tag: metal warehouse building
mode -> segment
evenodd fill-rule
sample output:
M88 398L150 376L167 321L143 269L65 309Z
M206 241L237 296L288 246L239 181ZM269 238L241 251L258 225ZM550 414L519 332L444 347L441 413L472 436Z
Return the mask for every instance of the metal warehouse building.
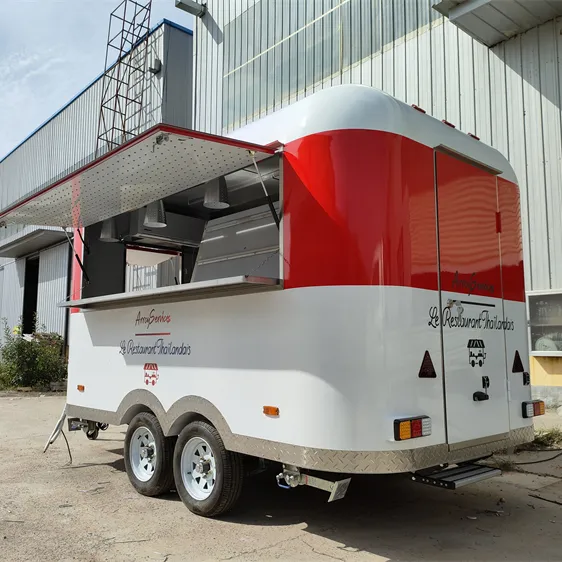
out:
M151 32L151 55L163 61L160 72L150 75L143 129L162 122L214 133L236 135L236 130L318 90L338 84L364 84L377 87L496 147L511 161L520 183L530 325L533 382L536 395L562 402L562 146L562 0L206 0L206 10L196 18L195 45L189 32L165 21ZM87 161L95 144L101 85L98 79L18 147L0 163L1 208L5 208ZM0 255L3 259L1 314L13 326L24 311L37 310L39 322L61 333L65 328L65 313L55 307L68 293L69 248L63 232L28 227L1 231ZM153 277L140 283L143 287L166 283L165 274L152 271ZM128 288L139 282L132 276Z
M208 13L196 21L196 55L195 128L214 133L231 133L244 125L323 88L348 83L372 85L447 122L499 149L510 161L517 174L521 192L527 291L529 306L533 382L536 395L562 402L562 220L562 118L562 2L557 0L207 0Z
M6 320L10 329L23 320L24 331L29 331L36 313L37 323L47 330L64 335L66 331L66 311L56 306L69 295L71 249L65 233L61 229L9 226L0 230L0 256L2 260L0 272L0 317ZM5 208L63 177L94 158L102 97L103 75L101 75L26 139L0 162L0 207ZM191 31L165 20L152 28L148 42L148 63L153 65L158 60L161 64L160 72L149 73L145 85L142 115L138 133L162 122L184 127L192 127L192 93L193 35ZM167 283L166 277L174 273L160 267L142 268L135 267L128 271L127 286L129 290L156 287Z

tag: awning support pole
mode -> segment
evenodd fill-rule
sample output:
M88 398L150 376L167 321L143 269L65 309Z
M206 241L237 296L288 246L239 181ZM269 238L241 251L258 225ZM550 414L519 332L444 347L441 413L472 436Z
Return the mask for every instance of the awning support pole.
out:
M84 237L83 237L80 229L77 229L78 234L80 238L84 248L87 254L91 253L90 252L89 246L86 243Z
M280 220L278 215L276 211L271 198L267 191L260 171L255 158L255 151L249 151L250 154L261 184L266 197L270 211L272 215L276 225L279 231L280 225Z
M64 231L70 246L84 277L86 284L90 282L88 275L84 266L81 259L75 250L74 245L65 227L62 227L63 231ZM79 232L80 239L83 241L82 237Z

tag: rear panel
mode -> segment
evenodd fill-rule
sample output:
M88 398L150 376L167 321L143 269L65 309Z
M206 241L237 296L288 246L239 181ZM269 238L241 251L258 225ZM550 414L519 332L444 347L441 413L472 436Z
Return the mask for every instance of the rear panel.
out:
M450 445L467 441L506 434L510 428L506 374L506 353L504 332L514 330L514 319L504 316L502 293L501 257L497 209L496 176L444 153L437 152L436 162L440 263L440 283L442 303L441 325L443 341L446 407L448 441Z
M527 323L526 316L522 237L519 190L516 185L499 177L497 181L498 195L498 202L501 218L501 231L500 238L502 269L502 278L504 301L504 316L514 322L514 329L505 331L506 347L506 372L510 402L510 423L511 429L532 425L532 421L521 416L521 403L531 399L530 380L523 374L529 372Z

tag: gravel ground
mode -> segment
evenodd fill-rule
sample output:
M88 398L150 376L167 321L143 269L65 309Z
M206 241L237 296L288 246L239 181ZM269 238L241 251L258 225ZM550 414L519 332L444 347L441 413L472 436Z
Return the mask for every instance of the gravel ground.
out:
M0 484L0 560L5 561L182 561L234 560L241 561L292 560L306 561L337 560L363 561L490 560L562 560L562 509L558 504L535 497L542 490L559 486L561 473L552 474L513 473L454 492L427 487L396 476L353 478L346 499L327 505L325 493L305 488L288 491L278 489L270 473L250 480L237 510L221 520L208 520L191 515L174 493L159 499L140 497L129 483L124 471L123 450L124 427L111 427L93 443L81 432L68 435L74 463L69 465L65 441L61 438L43 455L42 449L64 405L63 396L0 396L0 433L3 469Z

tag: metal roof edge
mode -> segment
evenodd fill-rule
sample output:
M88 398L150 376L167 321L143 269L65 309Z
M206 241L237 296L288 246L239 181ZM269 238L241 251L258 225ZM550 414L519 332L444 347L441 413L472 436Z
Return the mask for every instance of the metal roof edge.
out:
M29 134L18 144L4 156L0 160L0 165L12 154L38 132L66 109L83 94L99 80L100 80L106 72L102 72L84 87L65 104ZM153 27L149 30L149 37L163 25L167 25L171 27L193 36L193 31L187 28L173 22L167 19L162 19ZM117 62L116 60L110 67L111 69Z
M177 29L189 35L193 36L193 30L190 29L165 18L164 18L156 25L159 26L163 24L166 24L173 28Z

